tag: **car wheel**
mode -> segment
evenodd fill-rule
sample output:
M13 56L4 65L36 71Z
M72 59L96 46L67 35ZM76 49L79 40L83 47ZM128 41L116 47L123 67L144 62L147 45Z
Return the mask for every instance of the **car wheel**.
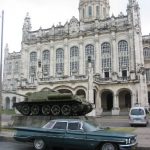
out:
M49 105L46 105L42 106L42 114L45 115L49 115L50 113L50 106Z
M31 111L32 115L38 115L40 110L39 107L40 106L34 105L31 107Z
M133 127L133 124L130 124L131 127Z
M26 104L22 106L21 111L22 114L28 116L30 113L30 106L27 104Z
M35 139L33 143L35 149L38 150L45 150L46 149L46 145L44 141L41 139Z
M105 143L101 146L101 150L118 150L117 146L115 145L117 144L109 143Z
M68 105L63 105L61 109L62 115L66 116L70 115L71 111L71 107Z
M53 105L51 109L52 114L55 116L61 115L60 114L60 109L59 105Z

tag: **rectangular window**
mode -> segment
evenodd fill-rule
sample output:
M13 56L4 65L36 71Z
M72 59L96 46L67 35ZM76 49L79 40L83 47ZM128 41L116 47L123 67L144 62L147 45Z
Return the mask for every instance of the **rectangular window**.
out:
M150 80L150 69L146 69L146 78L149 83Z
M123 70L122 73L122 77L127 77L127 70Z
M105 78L109 78L109 72L105 72Z

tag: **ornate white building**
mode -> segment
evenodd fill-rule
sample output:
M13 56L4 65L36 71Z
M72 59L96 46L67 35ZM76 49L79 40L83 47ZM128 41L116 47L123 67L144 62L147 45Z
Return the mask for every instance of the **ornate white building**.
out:
M41 29L34 31L31 30L31 24L29 14L25 17L22 32L22 45L20 53L9 53L7 46L5 50L4 83L3 88L5 92L12 91L15 86L15 93L24 94L32 92L51 89L63 92L70 92L79 95L84 95L87 101L93 104L94 108L93 115L100 115L107 112L113 115L120 114L127 111L132 106L136 103L139 103L143 106L149 107L150 99L150 36L142 36L141 30L140 13L139 5L136 0L128 0L127 10L127 14L120 13L117 17L113 16L110 16L109 9L110 9L109 0L80 0L79 5L79 20L74 17L63 25L60 24L47 29ZM5 109L8 104L9 106L8 94L3 94L3 103ZM21 99L16 98L16 101L20 101Z

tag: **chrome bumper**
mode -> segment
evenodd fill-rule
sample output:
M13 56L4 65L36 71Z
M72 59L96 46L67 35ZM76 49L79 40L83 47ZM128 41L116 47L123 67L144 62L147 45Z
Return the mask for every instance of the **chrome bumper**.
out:
M137 142L135 143L124 145L119 145L120 150L131 150L136 149L136 148L138 144Z

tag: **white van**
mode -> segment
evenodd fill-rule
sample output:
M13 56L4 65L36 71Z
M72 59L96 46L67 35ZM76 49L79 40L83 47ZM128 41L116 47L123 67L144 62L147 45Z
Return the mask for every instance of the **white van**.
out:
M147 125L149 122L148 114L148 110L143 107L139 106L134 106L136 107L132 107L129 112L129 123L131 126L136 125L142 125L147 126Z

